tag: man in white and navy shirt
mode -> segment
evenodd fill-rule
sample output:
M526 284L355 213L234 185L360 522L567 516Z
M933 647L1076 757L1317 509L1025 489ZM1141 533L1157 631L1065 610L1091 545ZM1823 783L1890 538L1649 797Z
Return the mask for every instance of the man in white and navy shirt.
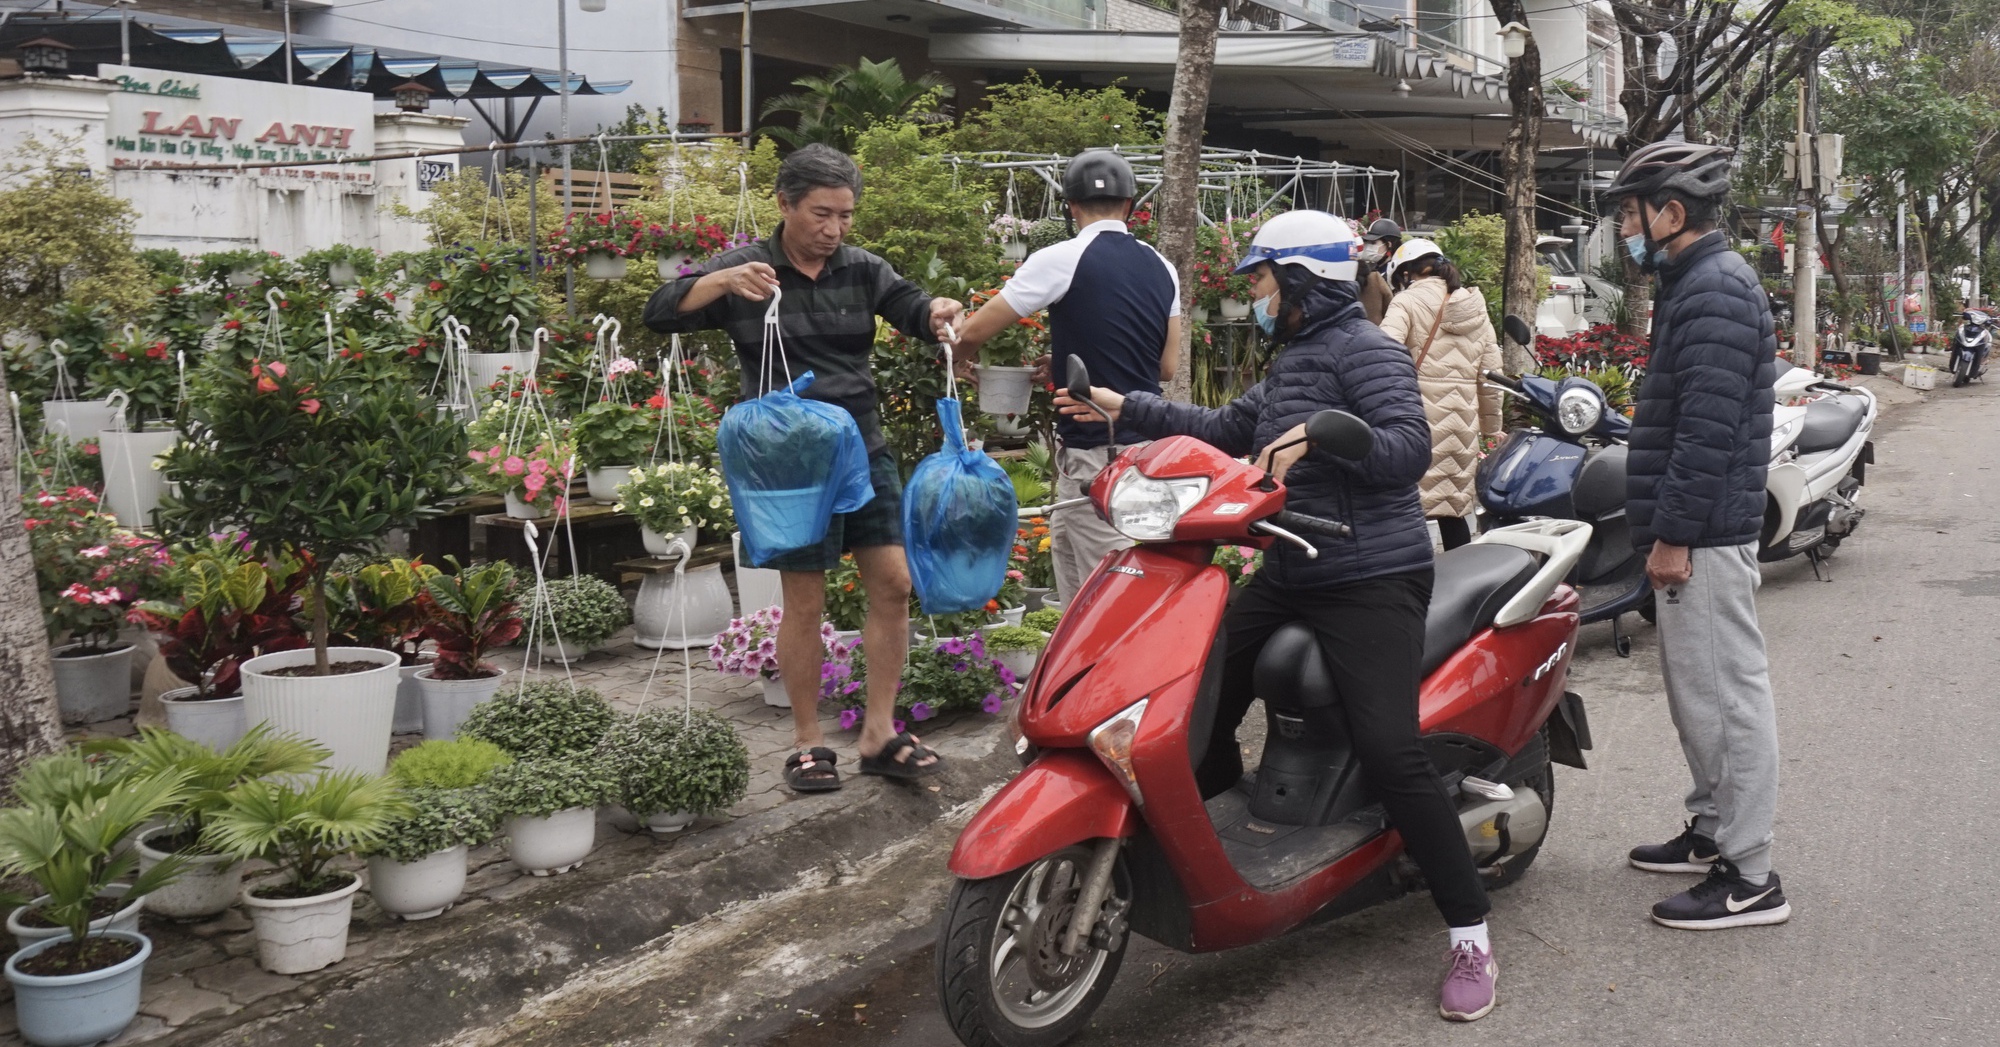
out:
M1080 356L1088 367L1092 386L1122 393L1158 392L1177 369L1180 337L1179 284L1173 267L1149 245L1132 236L1126 224L1138 191L1130 163L1111 150L1095 149L1080 153L1065 167L1064 201L1079 231L1075 237L1031 254L995 298L968 319L958 337L963 360L970 361L980 346L1022 318L1048 309L1052 360ZM1086 505L1056 511L1051 520L1052 551L1059 597L1067 602L1107 553L1132 545ZM1057 425L1056 500L1077 498L1119 448L1108 446L1107 427L1063 417Z

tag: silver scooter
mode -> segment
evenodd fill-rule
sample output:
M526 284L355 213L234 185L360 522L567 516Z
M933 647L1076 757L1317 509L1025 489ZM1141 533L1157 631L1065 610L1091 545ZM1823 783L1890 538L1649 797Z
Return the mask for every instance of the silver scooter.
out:
M1866 387L1842 385L1781 360L1773 391L1777 401L1773 417L1772 456L1767 477L1767 506L1759 553L1761 562L1774 562L1806 554L1819 577L1821 562L1854 532L1866 511L1858 504L1867 466L1875 463L1871 434L1878 415L1878 401Z

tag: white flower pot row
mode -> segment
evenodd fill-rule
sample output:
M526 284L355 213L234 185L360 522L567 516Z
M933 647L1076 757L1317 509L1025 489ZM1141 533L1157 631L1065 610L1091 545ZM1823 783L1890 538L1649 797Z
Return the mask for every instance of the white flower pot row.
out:
M375 856L368 861L370 894L383 911L407 921L428 919L440 915L458 901L467 882L467 846L459 845L412 862L398 862Z

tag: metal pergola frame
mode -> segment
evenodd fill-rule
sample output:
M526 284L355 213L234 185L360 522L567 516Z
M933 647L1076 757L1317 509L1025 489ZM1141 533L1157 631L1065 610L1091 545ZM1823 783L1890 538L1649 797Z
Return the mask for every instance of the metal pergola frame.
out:
M1392 204L1399 221L1403 216L1399 171L1245 150L1203 147L1200 165L1200 190L1232 194L1256 181L1269 191L1249 213L1263 212L1288 194L1305 206L1318 206L1321 199L1330 205L1341 198L1342 186L1364 180L1369 200L1384 199ZM975 165L983 171L1028 172L1038 177L1046 189L1045 201L1060 197L1062 169L1070 158L1062 155L1007 152L981 152L949 155L943 159L956 165ZM1162 154L1156 150L1130 152L1117 149L1133 166L1135 176L1143 191L1134 206L1143 206L1158 189L1162 178ZM1202 223L1217 224L1205 206L1197 210ZM1390 182L1386 196L1376 190L1376 181L1386 179ZM1324 196L1311 189L1317 184L1325 185Z

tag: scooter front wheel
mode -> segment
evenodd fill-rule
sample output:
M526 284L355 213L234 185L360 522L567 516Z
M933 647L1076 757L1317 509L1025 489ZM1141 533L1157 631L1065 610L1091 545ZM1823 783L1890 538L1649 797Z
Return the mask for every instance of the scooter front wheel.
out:
M1123 957L1126 935L1095 933L1075 957L1061 951L1075 912L1093 852L1085 846L1071 846L996 878L958 881L947 905L937 950L939 996L949 1024L965 1047L1057 1047L1083 1030L1110 989ZM1107 909L1130 900L1121 876L1114 876L1114 891Z

